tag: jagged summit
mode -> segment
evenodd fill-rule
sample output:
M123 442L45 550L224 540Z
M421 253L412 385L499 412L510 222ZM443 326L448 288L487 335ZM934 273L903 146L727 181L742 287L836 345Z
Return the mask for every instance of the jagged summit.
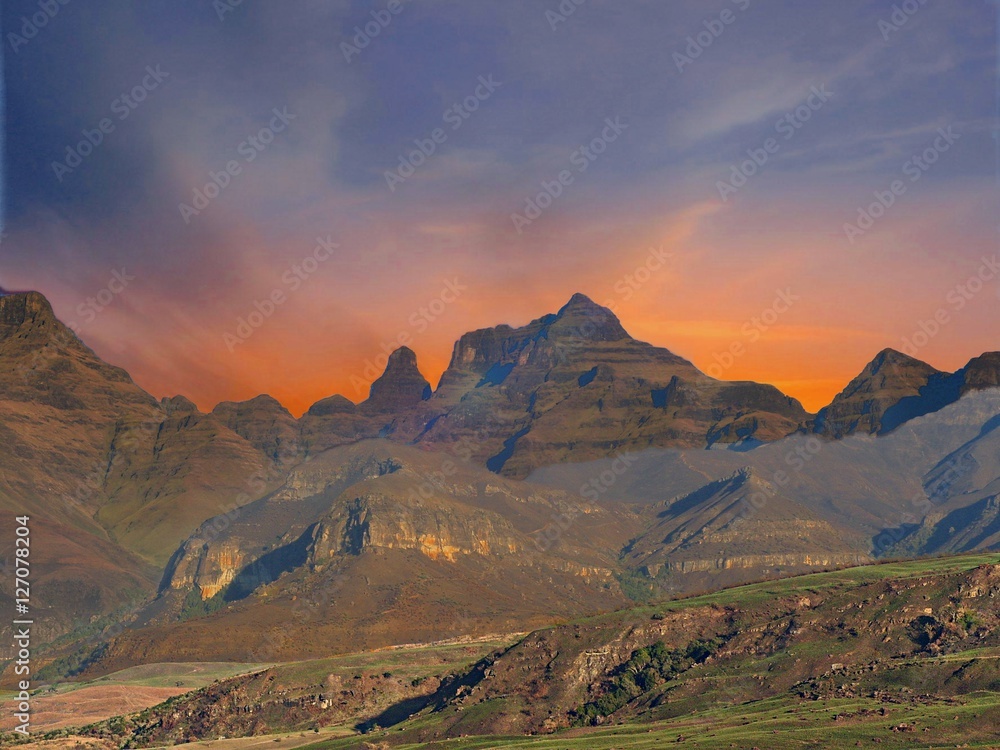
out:
M867 367L866 371L873 375L877 375L881 373L888 367L910 367L925 370L937 371L933 367L917 359L890 347L880 351Z
M618 342L635 343L611 310L596 303L582 293L576 293L558 312L545 315L517 329L505 324L466 333L456 342L448 371L465 370L483 373L498 364L503 365L524 356L532 357L534 361L550 366L556 362L565 362L575 352L579 352L591 344L606 342ZM536 352L539 342L545 342L547 353ZM443 383L451 378L447 372Z
M928 364L896 350L889 348L879 353L863 370L833 401L817 415L815 426L817 432L838 438L858 432L872 434L882 432L885 426L884 416L903 400L920 396L921 392L936 377L942 375L940 371Z
M371 384L369 399L361 405L365 411L387 412L412 406L431 397L431 386L419 371L416 354L410 348L403 346L390 355L383 375Z
M569 314L585 314L590 315L615 317L613 313L610 309L595 302L589 296L578 292L573 294L566 304L562 306L556 314L558 318Z
M990 388L1000 387L1000 352L988 352L978 357L973 359L958 373L962 378L961 392L963 395L970 392Z
M618 341L631 338L616 316L611 310L596 303L582 293L576 293L553 317L550 330L557 333L573 336L590 341Z
M51 304L41 293L33 291L27 292L5 292L0 295L0 326L7 327L18 327L28 323L57 323Z

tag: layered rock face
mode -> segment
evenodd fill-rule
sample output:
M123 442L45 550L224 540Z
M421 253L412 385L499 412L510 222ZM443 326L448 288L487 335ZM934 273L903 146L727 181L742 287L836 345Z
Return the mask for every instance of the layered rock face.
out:
M371 549L392 549L415 550L433 560L443 560L454 563L462 555L514 554L524 550L524 542L516 536L510 523L487 512L466 511L460 508L436 509L405 507L397 502L376 494L358 497L338 509L337 513L316 527L308 561L314 565L322 565L338 554L360 554Z
M418 450L396 447L379 440L331 451L293 471L285 485L267 497L221 519L213 519L181 546L170 561L161 588L186 591L196 587L205 600L234 584L228 598L237 600L290 571L301 568L313 571L372 553L412 550L435 562L458 563L469 557L489 558L490 564L519 566L554 565L539 553L550 546L551 539L531 535L561 517L570 518L576 528L564 541L556 569L610 580L614 564L611 555L624 540L635 519L627 513L620 518L597 506L584 505L558 490L541 497L531 488L489 479L489 472L446 464L442 470L438 457ZM570 541L600 523L611 524L578 549Z
M201 659L247 657L240 649L263 653L269 658L382 646L548 622L578 613L622 606L627 602L618 584L618 550L641 529L641 520L633 513L589 503L563 491L538 488L505 479L458 459L377 439L330 450L294 468L280 488L234 512L209 520L178 548L168 564L157 597L138 615L143 627L129 630L113 642L101 669L182 653ZM215 613L208 621L179 621L198 598ZM271 623L280 622L281 641L272 645Z
M255 538L248 538L238 533L207 544L200 536L186 542L168 567L164 583L172 589L185 593L194 587L204 600L226 591L229 600L237 600L297 569L317 571L345 556L359 556L369 552L400 550L412 550L431 560L452 563L471 555L486 557L524 553L526 540L515 532L509 522L491 513L467 511L461 508L431 509L408 506L376 494L363 496L337 505L299 534L283 534L277 547L269 549ZM611 569L605 569L605 577L610 577Z
M960 394L964 395L974 391L1000 387L1000 352L990 352L974 359L957 374L961 379Z
M967 394L1000 386L1000 353L988 353L974 359L964 368L954 373L946 373L895 350L887 349L879 354L832 402L818 414L813 424L813 430L826 436L839 439L853 434L887 434L915 418L941 410Z
M418 368L416 355L410 348L404 347L397 350L390 355L385 372L371 386L369 399L362 404L362 409L368 412L379 413L393 412L417 405L431 396L431 387L427 380L423 377Z
M830 404L817 415L814 428L816 432L835 438L857 433L874 434L884 431L883 419L885 413L905 398L918 396L934 376L942 374L933 367L892 349L887 349L879 354Z
M577 294L559 312L538 319L519 329L504 326L468 333L459 340L437 392L422 408L394 419L390 435L453 449L469 450L492 470L520 478L538 466L569 460L584 460L652 446L700 446L777 439L797 430L807 416L802 406L770 386L749 383L727 383L708 378L689 362L671 352L631 339L612 312Z
M710 581L741 582L750 578L790 575L820 568L863 564L872 560L865 537L853 534L823 518L806 502L752 468L748 467L727 478L716 481L692 493L653 507L657 521L627 547L626 558L631 567L641 569L667 589L688 590L700 582L705 586Z
M300 442L305 457L315 455L328 449L349 444L357 441L377 437L382 425L382 420L363 410L343 396L335 395L314 403L298 422Z

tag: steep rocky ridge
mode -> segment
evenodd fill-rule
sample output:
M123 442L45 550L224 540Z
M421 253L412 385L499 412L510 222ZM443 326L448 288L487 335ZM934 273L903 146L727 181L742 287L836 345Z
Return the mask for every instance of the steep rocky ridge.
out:
M933 377L942 373L929 365L892 349L886 349L877 356L833 401L829 406L820 411L816 418L814 427L815 431L828 436L838 438L857 433L874 434L882 432L886 427L883 422L886 412L906 398L917 397Z
M854 434L887 434L915 418L938 411L968 394L1000 386L1000 353L987 353L970 361L968 365L955 373L942 372L925 363L894 350L888 349L879 354L834 400L829 406L820 411L813 423L813 430L829 437L840 438Z
M366 658L353 658L345 682L334 660L274 667L222 681L156 708L89 727L85 734L132 746L164 746L195 734L201 738L237 737L341 725L350 711L363 735L320 740L338 747L505 746L647 748L677 745L756 747L802 744L829 747L993 746L999 722L995 662L1000 650L1000 569L996 554L851 569L732 589L707 596L606 614L528 633L512 644L500 644L475 663L400 690L397 666L384 674ZM375 705L368 694L396 695L396 703ZM407 654L418 665L435 651Z
M41 642L150 595L169 555L204 520L239 502L248 502L263 493L272 470L261 451L185 399L157 401L138 387L124 371L103 362L57 319L46 299L36 292L0 295L0 439L7 448L0 454L0 560L13 560L13 516L30 515L33 530L32 565L37 585L33 605L50 613L35 633ZM11 575L0 579L0 601L13 594Z
M675 354L632 339L611 312L578 293L556 314L544 316L519 329L504 326L468 333L459 340L438 389L421 410L395 418L387 429L391 436L437 446L470 445L475 457L494 471L521 478L534 468L571 459L576 461L654 446L696 446L774 440L794 432L808 416L799 403L767 385L715 381Z

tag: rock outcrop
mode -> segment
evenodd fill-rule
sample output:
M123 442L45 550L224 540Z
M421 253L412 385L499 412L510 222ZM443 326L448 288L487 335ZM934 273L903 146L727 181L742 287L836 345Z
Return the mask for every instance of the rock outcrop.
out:
M416 354L409 348L403 347L391 353L384 374L371 385L369 399L360 405L363 411L380 414L394 412L414 406L431 397L431 386L418 369Z
M300 458L301 450L299 443L299 427L294 417L275 399L267 395L262 395L248 401L239 403L223 402L216 406L212 413L223 425L242 437L259 450L269 459L282 466L290 466Z
M816 432L834 438L839 438L856 433L877 434L886 429L884 418L887 412L907 398L918 397L934 376L942 374L938 370L927 364L892 349L886 349L877 356L833 401L817 415L814 426Z
M468 449L492 470L520 478L539 466L569 460L584 460L652 446L700 446L774 440L796 431L808 416L800 404L771 386L717 381L704 375L692 364L669 351L632 339L612 312L577 293L559 312L542 317L520 328L504 326L467 333L456 343L451 362L432 398L412 413L399 416L392 425L392 436L450 449L457 445Z
M816 432L837 439L854 434L887 434L913 419L941 410L970 393L1000 386L1000 352L987 353L970 361L968 365L955 373L946 373L895 350L887 349L879 354L834 400L830 405L819 412L811 428Z

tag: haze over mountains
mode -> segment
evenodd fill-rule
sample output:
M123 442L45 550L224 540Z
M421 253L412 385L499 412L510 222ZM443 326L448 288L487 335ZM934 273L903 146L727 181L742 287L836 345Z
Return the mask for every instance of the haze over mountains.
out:
M0 454L0 504L6 516L29 512L35 525L33 553L46 638L103 627L100 616L121 612L130 626L84 660L84 668L99 671L160 658L243 660L251 651L283 658L542 624L564 617L618 608L637 595L679 593L898 555L934 554L1000 547L1000 419L1000 353L983 355L950 375L893 350L884 351L826 408L814 416L771 385L716 381L671 352L632 339L612 313L578 293L561 309L517 329L505 325L464 334L436 391L422 375L414 352L400 348L361 405L335 395L317 402L298 420L270 396L220 405L206 415L181 396L156 402L123 372L101 361L56 318L44 296L26 293L0 295L0 431L9 449ZM307 601L309 614L293 617Z

